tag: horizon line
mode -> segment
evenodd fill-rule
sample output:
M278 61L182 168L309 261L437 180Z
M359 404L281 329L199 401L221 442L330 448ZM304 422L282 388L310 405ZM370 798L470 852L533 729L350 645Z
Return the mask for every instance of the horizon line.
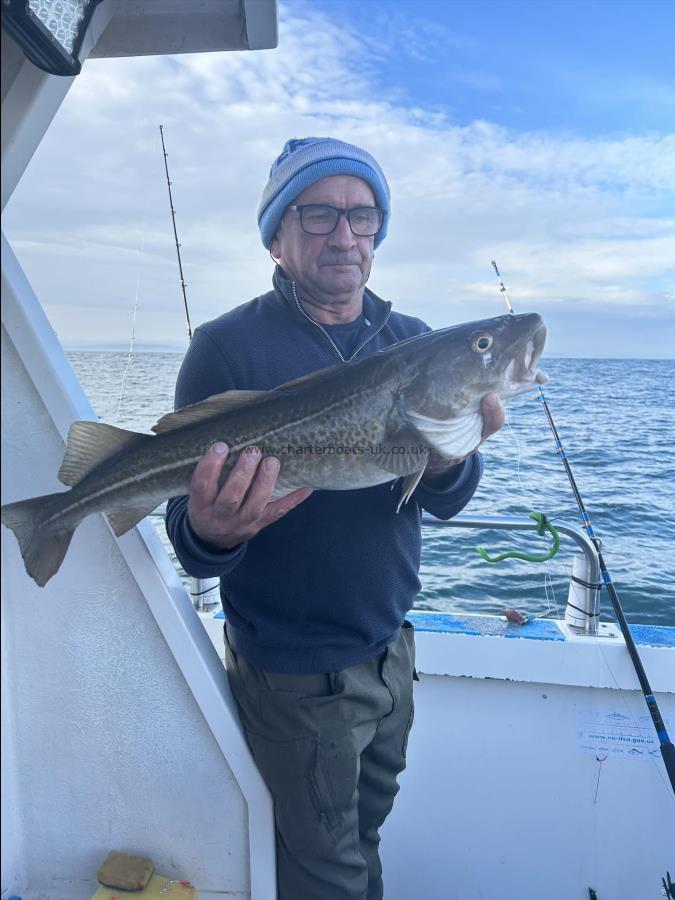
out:
M129 347L119 342L112 342L108 343L100 342L73 341L75 342L65 342L62 346L65 352L98 352L129 353ZM547 354L546 359L612 360L651 361L666 361L675 362L675 356L649 356L645 357L623 356L577 356L570 353L559 353ZM144 342L140 341L135 344L135 349L131 351L131 356L135 352L147 352L186 353L188 348L179 342Z

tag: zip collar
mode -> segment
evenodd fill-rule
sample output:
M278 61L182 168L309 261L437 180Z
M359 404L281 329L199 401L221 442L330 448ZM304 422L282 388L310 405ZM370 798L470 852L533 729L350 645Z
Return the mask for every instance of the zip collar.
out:
M391 302L383 300L366 288L364 292L363 303L363 313L371 324L366 338L353 352L347 359L343 355L327 331L306 312L299 299L296 283L286 277L281 268L277 264L273 276L273 283L275 294L283 299L290 312L300 316L318 330L340 361L344 362L352 359L381 332L390 317L392 306Z

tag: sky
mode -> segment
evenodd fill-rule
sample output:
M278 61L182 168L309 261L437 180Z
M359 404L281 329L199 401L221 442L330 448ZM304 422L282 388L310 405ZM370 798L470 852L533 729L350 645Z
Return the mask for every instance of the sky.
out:
M194 326L269 290L273 264L260 241L255 214L271 163L289 137L332 136L363 146L378 159L391 185L392 213L388 236L377 251L369 286L402 312L422 317L434 328L505 313L491 261L496 259L516 312L540 312L549 327L548 353L561 356L675 358L675 5L667 0L536 0L286 0L279 7L279 45L276 50L86 61L6 209L3 226L60 339L67 346L128 344L132 330L138 345L186 349L186 330L158 125L164 128L191 319Z

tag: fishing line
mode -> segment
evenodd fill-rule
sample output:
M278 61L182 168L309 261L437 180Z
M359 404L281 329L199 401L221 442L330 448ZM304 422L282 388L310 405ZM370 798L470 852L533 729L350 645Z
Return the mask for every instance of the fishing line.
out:
M544 618L554 611L560 617L560 611L555 597L555 593L550 572L547 565L544 575L544 590L547 604L547 608L545 612L533 616L533 618ZM525 498L526 503L530 508L531 512L536 512L530 496L524 485L521 475L521 453L520 444L516 433L507 417L505 421L511 438L515 442L517 457L516 461L517 465L516 472L519 485L522 492ZM550 549L550 542L548 534L544 534L544 538L547 548ZM553 598L552 604L549 595L549 587Z
M564 467L581 516L583 525L595 547L604 585L608 593L623 637L658 738L661 753L674 795L675 793L675 748L670 739L656 699L654 695L632 636L613 582L606 565L599 540L595 534L592 523L581 496L551 412L541 386L538 384L538 395L555 441L557 451ZM491 261L510 314L515 314L495 260Z
M134 348L135 336L135 326L139 303L139 294L141 275L141 265L144 247L145 237L145 228L138 251L137 272L134 305L132 315L131 333L130 337L128 355L124 371L122 377L117 409L113 425L116 426L119 419L124 393L125 380L130 366Z
M508 417L505 420L511 438L514 442L516 446L517 456L517 470L516 472L519 485L522 492L525 498L526 503L533 513L535 509L529 494L525 487L521 477L521 454L520 445L516 433L512 427Z
M603 762L609 757L605 754L600 755L596 754L596 760L599 764L595 789L594 800L594 805L597 805L597 801L602 767Z

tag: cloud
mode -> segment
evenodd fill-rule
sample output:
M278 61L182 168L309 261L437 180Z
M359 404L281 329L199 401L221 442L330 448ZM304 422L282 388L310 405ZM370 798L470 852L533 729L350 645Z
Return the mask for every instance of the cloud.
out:
M560 349L573 348L580 308L600 318L636 309L663 310L663 336L673 315L675 134L616 135L590 139L574 134L514 131L481 120L459 127L447 113L405 103L397 88L375 90L378 59L363 36L305 6L302 14L283 13L280 48L272 51L89 61L76 81L8 208L5 228L59 335L65 340L94 339L102 329L109 339L125 340L137 285L139 290L138 339L171 341L183 335L182 306L158 127L164 125L189 300L194 322L210 318L268 289L272 265L260 243L254 214L271 163L288 137L330 134L366 147L380 160L392 186L393 207L391 231L378 253L371 286L403 311L423 316L433 325L502 312L489 260L497 258L515 300L544 312L555 307ZM656 333L655 354L672 355L672 347ZM571 305L568 319L558 313L564 301Z

